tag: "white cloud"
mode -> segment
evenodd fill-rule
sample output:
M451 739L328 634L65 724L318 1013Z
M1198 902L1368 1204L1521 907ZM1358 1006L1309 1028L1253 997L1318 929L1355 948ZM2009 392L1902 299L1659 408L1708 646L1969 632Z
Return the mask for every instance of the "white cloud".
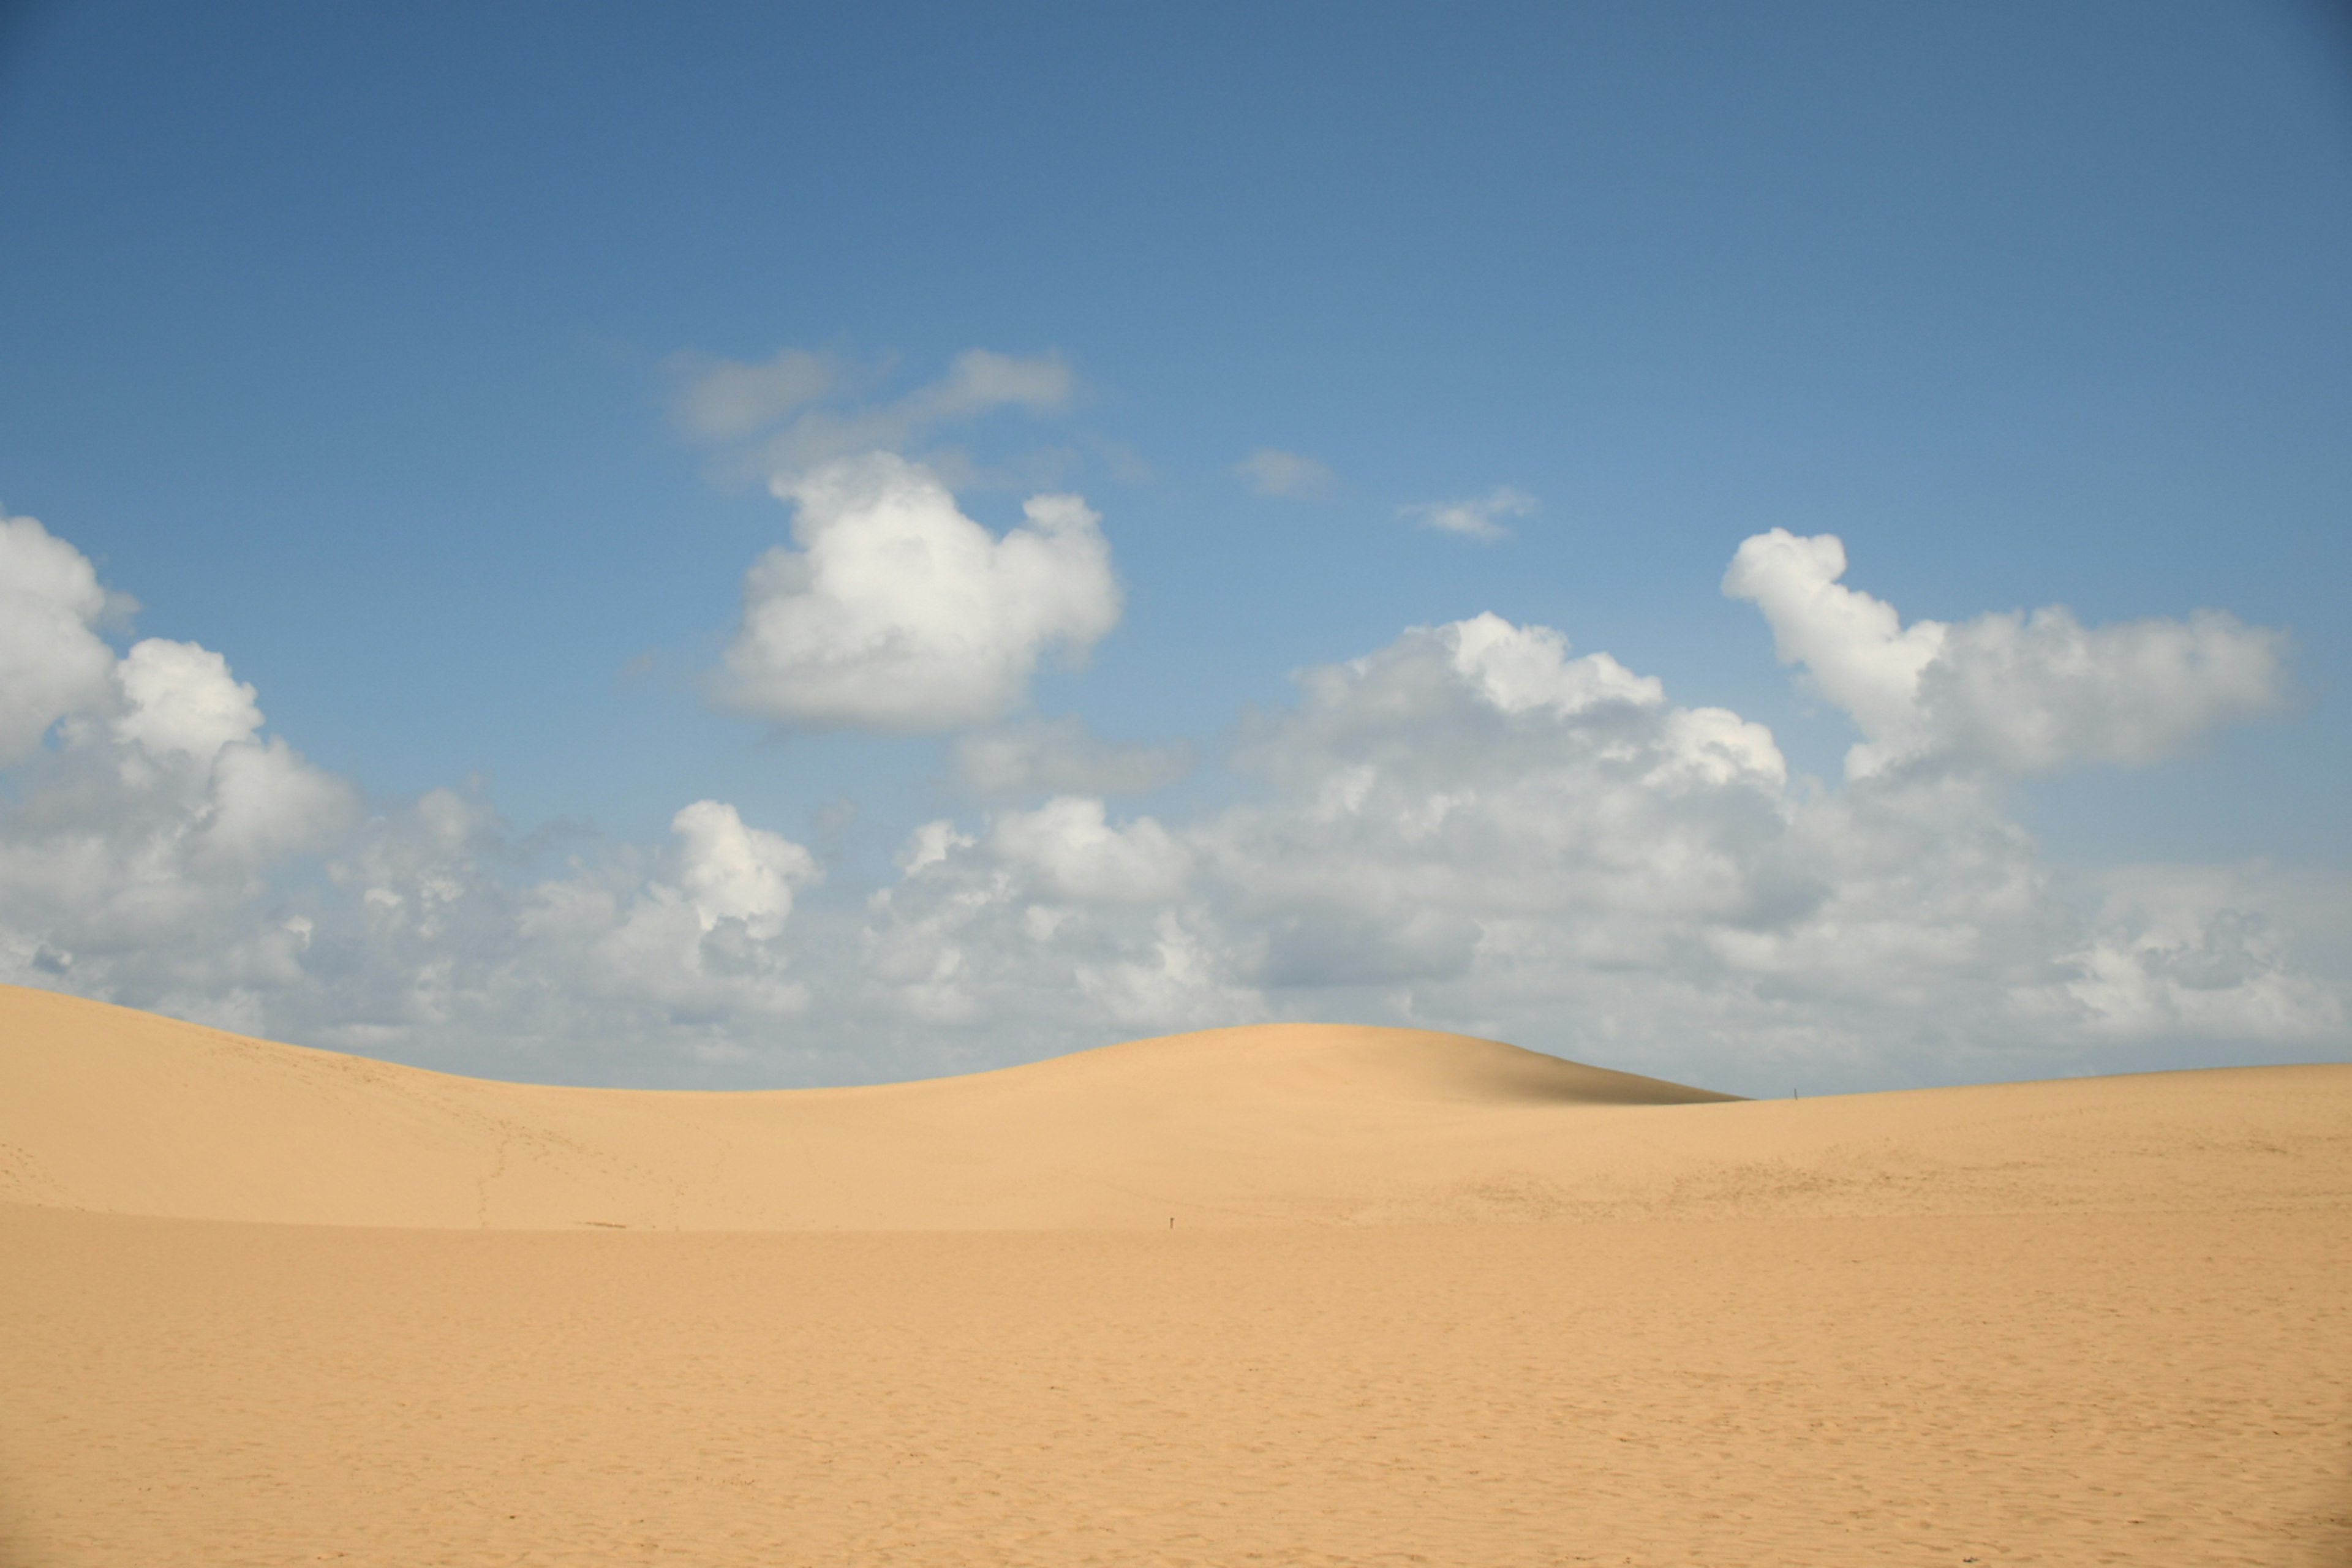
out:
M730 709L786 723L917 732L985 724L1020 705L1040 658L1055 647L1079 660L1118 623L1123 600L1096 516L1075 496L1040 496L1025 503L1026 524L998 538L961 512L946 488L919 466L879 453L824 466L783 490L797 505L793 532L800 549L772 549L746 575L743 614L717 695Z
M723 920L740 920L751 935L767 941L779 933L793 907L793 888L822 879L815 861L806 849L775 833L746 826L733 805L706 799L683 807L673 818L672 830L678 842L679 880L706 933Z
M951 853L971 847L977 840L958 831L950 819L939 819L921 825L912 832L894 861L903 874L912 875L929 866L944 862Z
M1272 497L1306 498L1324 493L1334 482L1336 477L1328 466L1312 457L1275 448L1259 447L1233 469L1256 494Z
M59 743L27 759L13 806L0 814L0 951L12 948L37 971L100 975L131 969L193 983L247 967L260 936L247 922L284 858L333 845L358 819L358 795L347 782L314 768L281 739L255 737L260 715L217 657L190 644L141 644L149 657L111 668L137 696L129 702L116 696L110 679L62 727ZM167 700L173 674L188 677L189 710L175 712Z
M1427 640L1446 647L1453 673L1467 679L1490 703L1507 714L1545 707L1568 716L1610 701L1654 708L1664 700L1663 684L1655 679L1634 676L1605 652L1568 660L1566 637L1548 626L1517 627L1489 612L1434 631Z
M201 852L226 864L260 869L288 855L323 850L337 843L358 814L358 793L347 781L313 767L280 738L272 736L267 742L241 742L223 746L213 761L213 790L209 813L194 842Z
M2022 776L2097 763L2144 764L2179 753L2217 728L2279 710L2287 699L2283 636L2216 611L2085 629L2063 606L1988 615L1958 625L1922 620L1904 628L1893 606L1838 583L1847 565L1842 542L1832 535L1801 538L1778 529L1743 542L1723 582L1726 594L1755 602L1769 620L1781 662L1802 665L1824 696L1849 713L1866 738L1848 754L1847 773L1855 779L1896 767L1956 767Z
M33 754L57 720L91 706L103 692L115 656L95 629L108 614L109 598L89 561L68 542L52 537L36 519L0 514L0 767Z
M1163 746L1111 743L1093 734L1076 715L1051 720L1031 718L992 730L958 738L950 755L952 777L964 791L987 799L1042 795L1113 795L1147 793L1185 776L1196 764L1192 746L1181 742Z
M1149 941L1130 942L1127 951L1108 962L1079 963L1073 970L1078 993L1097 1005L1112 1023L1138 1034L1178 1028L1206 1028L1263 1020L1267 1015L1262 994L1234 978L1229 955L1220 951L1220 934L1196 914L1190 921L1182 911L1166 909L1156 915Z
M1433 529L1490 541L1506 537L1508 531L1499 519L1532 515L1538 508L1535 498L1508 486L1500 486L1483 496L1410 505L1400 509L1399 515Z
M870 899L862 931L861 973L867 1001L920 1031L936 1053L943 1028L1000 1053L1014 1040L1049 1037L1074 1043L1107 1043L1126 1035L1251 1021L1269 1016L1263 995L1239 972L1245 962L1209 909L1184 900L1194 858L1175 834L1150 817L1114 826L1099 800L1065 797L1033 812L998 814L977 837L939 821L917 829L899 858L904 879Z
M1063 795L1030 812L1007 812L994 818L985 842L988 849L1003 863L1030 871L1051 897L1085 902L1164 903L1182 896L1192 858L1155 819L1145 816L1121 828L1110 826L1101 799Z
M363 1050L472 1051L467 1065L491 1071L533 1051L625 1051L670 1038L719 1056L740 1050L731 1031L792 1013L807 999L784 938L795 890L820 879L808 851L710 800L677 812L669 847L657 854L611 845L553 880L512 882L513 850L487 808L445 789L371 816L351 782L312 766L281 737L265 734L257 695L219 654L194 643L148 638L119 658L89 631L110 603L85 558L32 525L5 533L10 624L91 636L64 680L56 658L0 663L0 710L41 716L0 800L0 980L61 987L240 1028Z
M2305 1042L2342 1037L2346 984L2293 962L2281 931L2311 921L2260 888L2243 887L2237 913L2209 906L2142 929L2121 905L2085 911L2046 869L1990 786L1958 774L1867 774L1835 795L1791 779L1768 730L1722 710L1670 707L1654 682L1568 658L1557 633L1484 618L1412 632L1373 655L1302 674L1299 706L1259 723L1234 760L1269 787L1186 834L1204 860L1194 892L1224 921L1227 944L1277 1011L1328 1012L1377 994L1389 1016L1476 1029L1584 1057L1738 1079L1763 1060L1913 1073L2016 1071L2004 1052L2038 1053L2041 1071L2101 1042L2184 1037Z
M2340 882L2309 873L2283 875L2270 867L2136 866L2099 873L2100 906L2083 938L2041 999L2053 1016L2115 1038L2185 1034L2215 1038L2247 1033L2269 1039L2325 1038L2344 1033L2347 989L2341 968L2352 955L2352 907ZM2331 957L2338 973L2323 973Z
M112 671L124 700L124 710L113 722L116 733L158 757L175 753L208 768L225 745L251 740L263 721L253 686L236 681L224 657L196 644L149 638L133 646Z
M751 1023L798 1013L808 1004L808 988L792 973L792 954L778 942L793 905L793 889L822 880L815 860L803 847L770 831L747 827L732 805L705 799L682 808L673 818L668 878L651 878L628 899L617 897L608 879L592 878L542 885L533 890L539 932L569 936L540 960L559 971L583 967L588 989L626 1005L659 1005L674 1022Z
M1559 633L1487 616L1411 632L1371 656L1300 674L1301 704L1261 726L1235 752L1235 767L1267 780L1273 790L1203 826L1200 836L1222 873L1255 906L1313 926L1324 919L1413 921L1433 908L1494 914L1598 907L1618 914L1683 912L1744 918L1786 897L1773 865L1752 851L1784 830L1786 767L1768 731L1720 710L1669 709L1655 680L1633 676L1605 654L1570 659Z

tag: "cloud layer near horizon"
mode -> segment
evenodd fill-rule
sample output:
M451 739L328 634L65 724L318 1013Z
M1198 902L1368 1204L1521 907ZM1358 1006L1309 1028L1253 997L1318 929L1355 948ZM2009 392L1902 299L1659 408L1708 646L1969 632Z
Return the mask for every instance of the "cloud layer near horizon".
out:
M1179 816L1119 816L1105 797L1157 786L1192 763L1183 748L1110 748L1069 721L1008 723L1041 650L1091 647L1118 613L1107 542L1076 497L1033 500L1026 527L990 536L919 464L869 458L820 466L794 481L795 543L754 569L729 672L737 706L783 721L965 731L953 766L992 807L912 828L887 885L811 900L824 873L812 851L716 800L685 803L659 843L580 840L555 868L459 791L378 804L266 731L260 696L213 649L152 638L117 650L105 633L123 614L81 553L27 518L0 522L0 979L76 991L274 1037L480 1071L633 1082L843 1080L996 1063L1141 1034L1277 1016L1333 1016L1466 1028L1622 1067L1701 1076L1835 1072L1889 1079L2063 1070L2131 1041L2335 1042L2347 1038L2343 879L2248 867L2138 867L2062 879L2006 811L2012 781L2078 765L2154 763L2284 701L2281 638L2218 613L2085 628L2062 609L1905 626L1893 607L1846 586L1839 541L1762 533L1739 547L1724 588L1763 610L1780 651L1861 734L1837 786L1793 776L1769 730L1727 710L1675 706L1660 682L1547 628L1478 615L1299 674L1294 704L1243 721L1226 804ZM772 417L787 389L756 383L728 394Z

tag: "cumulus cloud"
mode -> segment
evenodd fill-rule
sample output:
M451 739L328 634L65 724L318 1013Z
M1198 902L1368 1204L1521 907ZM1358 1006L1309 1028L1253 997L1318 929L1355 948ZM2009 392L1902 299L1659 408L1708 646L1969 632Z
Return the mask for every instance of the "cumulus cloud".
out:
M1613 929L1589 933L1594 942L1622 943L1643 915L1752 920L1811 895L1765 848L1786 832L1788 769L1769 731L1722 710L1670 707L1656 679L1635 676L1604 653L1570 658L1564 637L1548 627L1520 627L1492 616L1413 631L1370 656L1300 674L1301 703L1260 725L1235 752L1234 766L1268 782L1270 792L1202 826L1204 850L1249 907L1279 917L1282 931L1308 933L1337 919L1363 935L1370 921L1420 930L1375 942L1409 953L1425 947L1433 910L1486 919L1584 909L1605 912ZM1278 932L1275 956L1302 975L1313 967L1282 956Z
M104 688L114 662L113 653L96 629L109 611L109 595L88 560L69 544L50 535L36 519L0 514L0 767L15 763L37 750L51 726L61 718L91 705Z
M58 742L19 758L16 795L0 816L0 973L97 981L136 970L152 984L209 991L284 966L303 933L294 925L252 926L250 911L272 893L271 879L286 858L331 846L358 820L359 796L348 782L313 767L280 737L264 737L253 688L237 682L222 657L194 644L149 638L119 658L101 641L96 679L80 681L70 710L57 716ZM76 552L67 569L14 580L13 588L31 619L57 624L92 605L94 575Z
M942 819L916 829L899 858L902 878L870 899L863 929L862 971L869 1000L939 1038L938 1030L992 1044L1020 1037L1104 1041L1130 1034L1247 1022L1271 1016L1265 998L1242 973L1245 962L1212 910L1189 896L1195 858L1175 834L1150 816L1118 824L1099 799L1065 796L1030 812L998 813L975 835Z
M1114 743L1094 735L1076 715L1049 720L1032 718L957 739L950 754L951 777L965 792L986 799L1046 795L1110 795L1148 793L1184 776L1196 765L1192 747L1181 742L1158 746Z
M235 680L224 656L191 643L150 638L133 646L112 671L124 698L124 710L114 721L115 733L155 754L177 753L207 767L226 744L250 740L263 722L253 686Z
M678 842L679 877L687 900L693 906L701 930L709 933L722 921L741 921L748 933L763 940L775 937L793 907L793 888L821 880L821 873L808 850L775 833L746 826L732 805L704 799L677 812L670 826Z
M922 467L880 453L830 464L802 477L784 491L795 504L794 547L773 548L746 575L742 620L727 655L718 699L730 709L784 723L911 732L985 725L1021 705L1039 660L1051 649L1080 661L1118 621L1123 600L1096 515L1075 495L1039 496L1025 503L1026 524L998 537L961 513L946 488Z
M1110 826L1102 800L1064 795L1031 812L1007 812L995 819L986 838L987 849L1004 864L1034 873L1040 886L1052 897L1087 902L1164 903L1181 896L1191 869L1191 853L1152 817L1142 817L1123 827Z
M210 816L192 841L200 852L235 866L266 867L285 855L323 849L335 842L357 812L358 792L349 782L314 768L280 737L223 747L215 759Z
M1500 486L1482 496L1409 505L1399 510L1399 515L1432 529L1489 541L1507 537L1508 531L1499 519L1531 515L1538 509L1536 498L1508 486Z
M1769 731L1724 710L1675 708L1644 678L1570 658L1557 633L1481 619L1413 632L1367 658L1303 673L1299 705L1263 721L1234 759L1269 787L1189 834L1234 952L1257 956L1243 972L1281 1012L1377 992L1392 1017L1482 1029L1603 1060L1634 1048L1654 1065L1734 1080L1758 1062L1908 1064L1908 1071L1997 1071L2004 1050L2175 1037L2308 1042L2342 1033L2344 985L2291 962L2279 900L2242 887L2242 902L2183 900L2178 876L2154 876L2147 906L2080 907L1985 783L1952 774L1874 773L1830 795L1791 777Z
M1069 406L1078 389L1075 372L1057 355L1020 356L975 348L957 356L944 376L890 401L845 405L839 396L870 377L853 375L835 357L787 346L768 361L752 363L698 355L673 360L675 415L682 427L705 441L740 445L730 467L758 474L788 493L808 471L838 458L876 451L907 454L940 428L1012 407L1040 415Z
M775 833L747 826L730 805L705 799L684 807L673 816L671 848L653 875L624 895L606 876L579 877L534 888L520 929L541 940L541 963L560 970L580 966L588 990L625 1005L658 1005L674 1022L752 1024L801 1012L808 1001L807 988L791 973L791 956L777 942L793 910L794 888L821 881L820 868L806 849Z
M1802 666L1822 693L1850 715L1865 736L1846 759L1850 778L1907 766L1976 769L2015 776L2048 773L2087 763L2144 764L2179 753L2221 726L2276 712L2287 700L2284 637L2218 611L2085 628L2063 606L1987 615L1956 625L1923 619L1905 627L1892 605L1839 583L1847 566L1843 545L1834 535L1802 538L1777 529L1743 542L1722 584L1725 594L1756 603L1770 625L1780 661Z
M2340 885L2310 874L2283 875L2270 867L2120 867L2097 875L2098 912L2042 999L2050 1014L2113 1038L2179 1035L2222 1037L2247 1032L2246 1015L2260 1020L2254 1033L2273 1038L2341 1032L2346 1021L2345 975L2318 973L2328 953L2340 964L2352 950L2352 910ZM2320 951L2297 953L2297 942Z
M1318 460L1301 454L1268 447L1258 447L1233 469L1258 495L1297 499L1316 496L1328 489L1337 478L1329 467Z
M582 1072L582 1053L646 1051L680 1036L704 1054L740 1054L734 1032L793 1012L806 998L784 938L795 891L821 879L807 850L708 799L677 811L665 848L604 845L555 879L514 878L523 858L486 806L446 789L371 814L353 783L311 764L282 737L266 733L258 695L218 653L192 642L146 638L120 655L95 633L110 603L86 558L23 519L2 536L8 630L39 626L65 639L69 658L0 640L0 708L26 718L0 807L0 981L56 986L220 1025L358 1050L394 1050L496 1072L539 1053L537 1071Z

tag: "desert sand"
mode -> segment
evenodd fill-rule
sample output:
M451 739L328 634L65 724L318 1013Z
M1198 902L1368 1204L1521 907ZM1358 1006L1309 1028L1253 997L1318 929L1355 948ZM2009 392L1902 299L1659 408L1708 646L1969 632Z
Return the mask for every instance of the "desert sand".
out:
M2352 1563L2352 1066L2252 1068L1750 1102L1453 1035L1328 1026L1272 1026L1141 1041L994 1073L864 1089L716 1094L557 1089L474 1080L258 1041L47 993L0 987L0 1563L50 1564L2103 1563Z

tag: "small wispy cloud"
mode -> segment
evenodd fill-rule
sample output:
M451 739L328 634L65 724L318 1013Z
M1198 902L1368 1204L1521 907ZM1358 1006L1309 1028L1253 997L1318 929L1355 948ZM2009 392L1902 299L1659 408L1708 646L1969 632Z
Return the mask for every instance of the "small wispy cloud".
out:
M829 354L787 346L768 361L751 363L691 355L677 355L670 363L675 383L673 413L680 427L698 439L716 442L740 439L775 424L835 392L843 380L841 365Z
M1484 496L1410 505L1400 509L1399 515L1417 521L1423 526L1485 540L1506 538L1509 531L1497 519L1532 515L1538 509L1536 498L1507 485L1497 487Z
M682 430L702 442L734 449L729 467L788 486L800 476L834 458L878 451L928 458L921 447L935 432L1010 407L1045 415L1065 410L1077 395L1077 377L1057 353L1021 356L974 348L958 356L942 378L882 403L858 403L854 395L877 378L827 353L787 346L768 360L748 363L695 354L674 355L670 364L674 416Z
M1259 447L1232 470L1257 494L1269 497L1305 498L1322 493L1333 484L1337 476L1328 465L1309 456L1271 447Z

